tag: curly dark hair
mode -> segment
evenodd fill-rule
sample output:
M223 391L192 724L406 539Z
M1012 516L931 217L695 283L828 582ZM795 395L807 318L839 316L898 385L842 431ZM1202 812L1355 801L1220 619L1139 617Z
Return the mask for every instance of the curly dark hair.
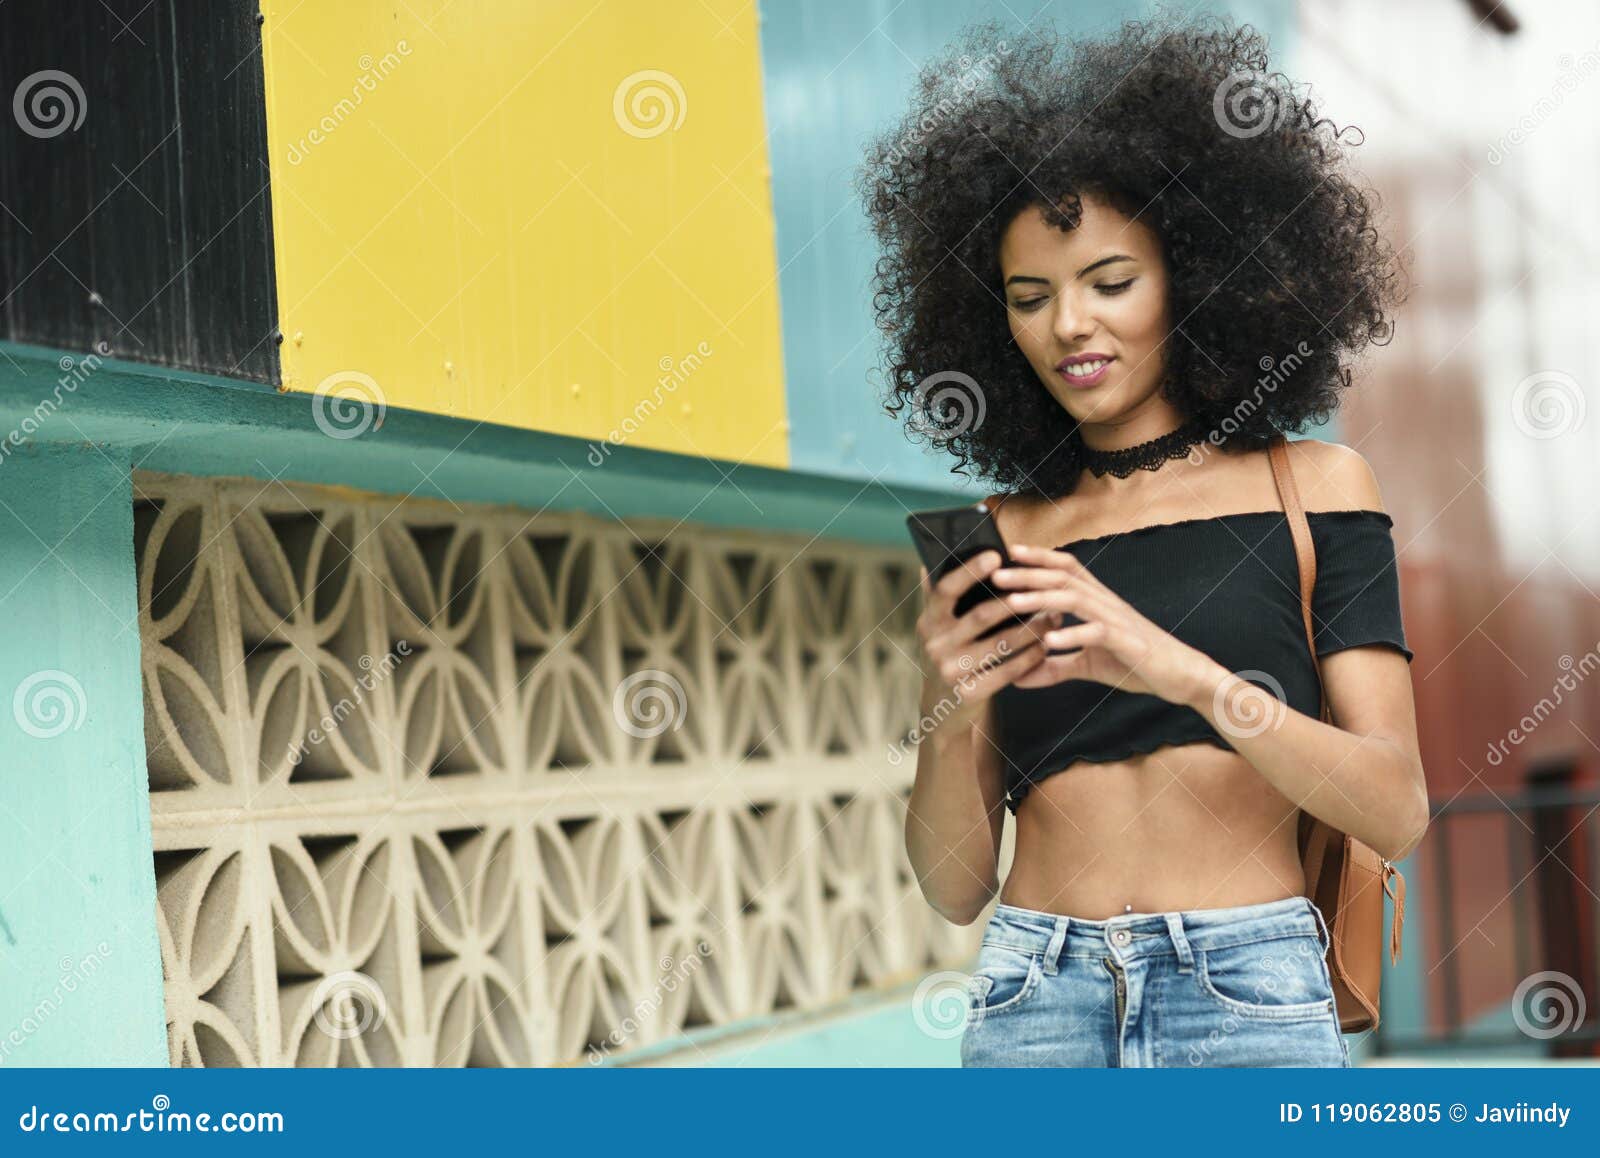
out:
M1071 492L1081 472L1079 425L1039 381L1009 332L999 264L1000 236L1020 212L1037 205L1055 228L1075 228L1086 193L1153 228L1168 270L1170 318L1161 390L1180 412L1200 423L1223 449L1258 448L1276 434L1327 420L1351 378L1345 362L1392 335L1386 312L1402 301L1399 258L1372 223L1376 194L1357 187L1344 171L1343 137L1280 72L1270 72L1265 36L1218 14L1183 20L1161 15L1125 23L1108 39L1075 41L1036 32L1009 41L998 21L969 25L946 50L923 66L905 118L869 142L855 184L882 252L875 269L873 302L879 328L888 335L886 411L895 416L908 409L907 435L957 455L951 472L965 475L969 464L1006 491L1054 496ZM985 410L982 422L947 422L947 391L928 388L954 379L978 385ZM1257 378L1289 354L1293 371L1263 394Z

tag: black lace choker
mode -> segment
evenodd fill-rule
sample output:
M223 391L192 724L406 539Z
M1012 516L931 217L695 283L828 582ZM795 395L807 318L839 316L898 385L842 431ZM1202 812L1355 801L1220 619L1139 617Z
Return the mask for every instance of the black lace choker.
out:
M1205 431L1198 422L1191 420L1162 436L1133 446L1109 451L1096 450L1080 443L1079 453L1082 465L1098 477L1110 473L1120 478L1128 477L1135 469L1156 470L1166 461L1185 456L1191 447L1205 436Z

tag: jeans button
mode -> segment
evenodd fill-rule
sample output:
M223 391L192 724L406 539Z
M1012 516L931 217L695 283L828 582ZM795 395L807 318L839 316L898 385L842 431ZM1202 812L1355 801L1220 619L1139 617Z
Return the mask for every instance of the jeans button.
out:
M1128 944L1130 940L1130 933L1125 929L1117 929L1112 934L1112 941L1115 945L1124 946Z

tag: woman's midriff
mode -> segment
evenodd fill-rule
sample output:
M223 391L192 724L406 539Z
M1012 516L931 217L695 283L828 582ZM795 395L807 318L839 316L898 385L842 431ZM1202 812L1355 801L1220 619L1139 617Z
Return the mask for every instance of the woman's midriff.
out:
M1297 808L1239 754L1204 742L1166 747L1122 761L1103 763L1082 762L1036 781L1018 806L1012 865L999 896L1003 904L1100 920L1129 911L1145 913L1248 905L1304 894L1304 878L1297 850Z

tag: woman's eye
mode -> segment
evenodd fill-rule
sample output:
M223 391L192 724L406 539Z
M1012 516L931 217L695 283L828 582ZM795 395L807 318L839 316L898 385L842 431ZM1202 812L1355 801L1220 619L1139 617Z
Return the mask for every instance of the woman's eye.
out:
M1101 293L1109 296L1119 294L1126 291L1136 279L1131 278L1119 283L1102 284L1096 287ZM1013 303L1014 308L1027 312L1033 312L1047 302L1048 298L1042 296L1034 298L1019 300Z

